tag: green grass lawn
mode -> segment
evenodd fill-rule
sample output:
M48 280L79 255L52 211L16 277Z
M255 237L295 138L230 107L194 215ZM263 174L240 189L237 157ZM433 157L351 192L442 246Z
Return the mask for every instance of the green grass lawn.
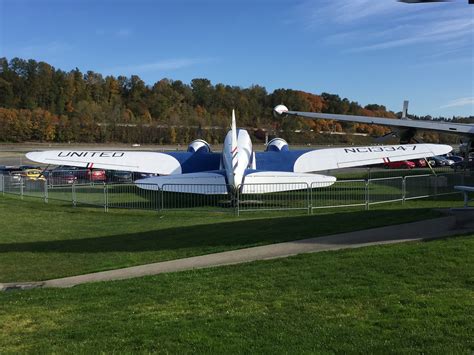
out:
M412 176L428 174L429 175L433 174L433 170L437 174L453 174L455 171L449 167L434 167L431 169L428 167L424 168L404 169L391 169L379 167L373 167L369 169L367 168L350 168L342 170L337 170L331 171L329 175L335 176L339 179L347 180L348 179L364 179L368 178L373 179L388 178L395 177Z
M55 278L148 263L273 243L319 236L417 220L439 216L439 212L433 211L432 207L449 207L462 204L460 196L456 195L453 200L427 201L421 200L408 202L402 207L402 203L373 206L371 211L350 209L342 210L317 210L315 215L298 215L294 212L269 212L247 213L237 217L229 213L190 212L180 211L153 212L125 210L113 210L104 214L100 209L74 208L67 204L55 203L44 204L41 200L27 199L22 201L18 197L0 196L0 282L33 281Z
M474 349L474 235L429 242L422 242L302 255L283 259L201 270L167 274L130 280L84 285L69 289L40 289L17 292L0 293L0 344L2 353L32 352L39 353L159 352L164 353L377 353L472 353ZM110 217L101 215L106 225ZM69 212L71 220L77 218L73 212Z

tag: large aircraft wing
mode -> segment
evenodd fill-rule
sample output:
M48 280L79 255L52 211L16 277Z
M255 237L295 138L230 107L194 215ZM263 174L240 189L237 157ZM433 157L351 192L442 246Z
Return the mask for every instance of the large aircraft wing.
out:
M447 132L468 135L474 135L474 125L470 124L453 123L402 119L392 119L380 117L374 117L351 115L330 114L294 111L290 111L281 104L274 109L275 114L279 116L290 116L314 119L321 119L363 123L368 124L372 124L404 128L409 128Z
M39 152L31 152L26 154L27 158L32 161L52 165L65 165L86 168L99 168L109 170L120 170L167 175L186 173L215 170L219 169L220 157L219 153L165 152L167 153L138 151L43 151Z
M314 172L335 169L361 166L416 159L420 159L449 153L452 149L450 145L430 144L406 144L408 145L356 147L334 148L311 151L303 154L296 160L293 168L295 172Z
M302 173L323 171L327 170L386 163L392 161L398 161L427 158L448 153L453 149L450 145L431 144L411 144L407 145L394 145L376 146L356 147L334 148L306 151L256 152L256 170L286 171Z

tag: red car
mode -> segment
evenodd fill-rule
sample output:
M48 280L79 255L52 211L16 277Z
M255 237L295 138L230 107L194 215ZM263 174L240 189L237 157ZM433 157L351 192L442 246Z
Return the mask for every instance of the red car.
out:
M93 182L105 182L106 180L106 175L105 170L97 169L88 169L74 168L74 174L76 175L78 182L82 183Z
M397 169L412 169L416 166L414 162L410 161L399 161L395 162L389 162L384 164L384 165L386 168Z
M60 166L52 170L52 173L66 171L70 174L72 173L76 178L74 182L78 183L101 182L105 182L107 178L106 179L106 174L105 170L99 169L87 169L78 167L70 166ZM60 172L58 175L62 175Z
M412 160L412 161L415 165L415 166L420 168L424 168L428 166L426 160L424 159L415 159L417 160Z
M95 169L91 170L90 171L90 181L95 182L105 182L106 180L106 174L105 170Z

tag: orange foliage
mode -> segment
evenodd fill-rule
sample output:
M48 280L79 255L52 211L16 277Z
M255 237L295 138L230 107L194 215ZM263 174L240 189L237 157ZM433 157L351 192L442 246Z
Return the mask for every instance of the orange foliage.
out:
M312 112L320 112L324 109L325 105L324 101L321 96L301 91L297 91L297 92L309 105L309 110Z

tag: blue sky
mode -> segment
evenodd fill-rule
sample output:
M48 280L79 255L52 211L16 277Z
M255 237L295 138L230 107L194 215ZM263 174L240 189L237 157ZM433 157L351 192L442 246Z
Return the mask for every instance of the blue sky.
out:
M329 92L357 101L363 105L370 103L384 104L391 110L400 111L403 99L410 99L410 113L425 115L474 115L474 5L468 5L466 0L456 0L448 3L406 4L391 0L323 0L317 1L265 0L243 1L223 0L126 1L98 0L0 0L0 56L30 58L45 61L66 71L77 67L84 72L90 70L115 76L137 74L149 85L165 77L186 82L203 76L214 82L245 87L255 84L265 86L269 92L279 88L291 88L314 93Z

